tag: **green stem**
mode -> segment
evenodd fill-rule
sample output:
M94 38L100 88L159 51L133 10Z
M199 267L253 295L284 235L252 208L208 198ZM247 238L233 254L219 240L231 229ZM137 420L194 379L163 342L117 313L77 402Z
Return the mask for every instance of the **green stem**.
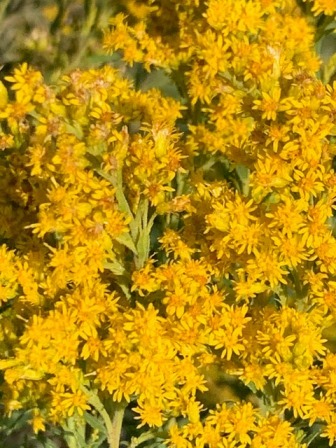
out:
M153 433L149 432L141 434L139 437L132 437L131 442L129 446L129 448L137 448L138 446L146 441L151 440L155 438L155 436Z
M180 172L178 172L176 178L177 186L176 195L178 196L183 194L185 190L185 187L186 175L185 175Z
M293 284L297 298L302 298L302 283L300 280L297 270L293 269L291 272L291 273L293 280Z
M119 448L120 438L122 426L123 418L125 410L125 406L118 404L116 407L113 415L111 432L109 433L108 434L108 439L110 446L110 448Z
M124 412L126 407L125 403L115 403L114 408L112 419L112 421L110 417L103 404L99 398L97 394L84 388L85 393L89 396L89 403L93 406L103 419L106 429L107 433L107 437L109 448L119 448L121 431Z
M74 55L67 68L69 70L71 70L78 67L82 61L87 49L90 42L90 33L94 27L95 23L98 19L97 15L98 13L98 9L95 0L85 1L84 10L85 8L85 20L80 31L78 49L77 53Z
M131 225L131 231L132 229L132 225L134 226L133 233L137 236L134 238L137 250L137 255L134 259L135 261L136 269L141 269L149 257L150 247L150 235L153 224L157 215L154 211L150 218L148 217L149 207L149 203L148 198L140 202L139 207L135 219Z
M65 435L64 437L69 448L82 448L85 441L85 424L79 417L79 419L75 416L71 416L73 417L69 417L63 427L65 430Z
M122 172L120 168L114 175L106 173L102 169L98 169L94 170L101 176L108 181L115 187L116 191L116 197L120 210L122 211L134 221L134 217L132 213L123 191L122 185Z

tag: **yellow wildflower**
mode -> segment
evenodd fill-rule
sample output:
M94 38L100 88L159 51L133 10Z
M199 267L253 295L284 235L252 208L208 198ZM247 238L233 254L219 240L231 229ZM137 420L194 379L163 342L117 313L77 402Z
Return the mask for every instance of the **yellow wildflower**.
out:
M281 100L280 102L281 95L281 91L279 88L275 88L270 94L266 92L262 92L262 100L255 100L253 108L262 111L262 119L271 120L275 121L277 117L277 112L281 107Z
M325 437L329 439L329 446L331 447L334 443L336 439L336 422L335 415L334 412L331 416L330 420L324 428L323 432L321 433L321 437Z

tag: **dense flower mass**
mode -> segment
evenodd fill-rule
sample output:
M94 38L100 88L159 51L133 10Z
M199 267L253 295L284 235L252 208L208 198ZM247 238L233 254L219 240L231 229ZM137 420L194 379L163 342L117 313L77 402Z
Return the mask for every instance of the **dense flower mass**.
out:
M111 28L105 31L103 45L107 52L120 51L127 64L141 63L148 71L167 73L178 94L172 98L155 89L139 90L110 65L85 71L73 70L52 86L46 84L41 73L24 63L5 79L11 88L0 92L0 333L3 400L7 414L22 408L32 409L32 426L37 433L52 424L67 428L74 417L80 423L98 413L104 422L110 447L119 447L117 418L126 409L132 409L144 440L160 440L170 448L292 448L307 447L315 438L332 446L336 440L335 330L336 326L336 242L334 228L336 177L332 164L336 151L336 84L325 85L314 75L321 64L313 49L315 31L294 0L266 1L227 0L155 2L157 1L122 1L124 10L111 19ZM313 13L335 14L333 2L312 2ZM215 392L219 383L234 386L241 394Z

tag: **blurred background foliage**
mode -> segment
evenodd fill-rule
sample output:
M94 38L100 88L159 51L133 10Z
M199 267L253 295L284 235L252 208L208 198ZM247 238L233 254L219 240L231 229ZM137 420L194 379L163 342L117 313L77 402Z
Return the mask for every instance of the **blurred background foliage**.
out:
M102 43L103 30L107 28L111 17L121 11L134 16L140 11L140 3L132 0L60 0L56 1L48 0L0 0L0 59L1 79L10 74L18 64L25 62L42 72L46 82L53 83L58 77L75 69L83 69L94 68L107 64L115 66L127 76L133 79L136 87L147 90L155 86L169 96L178 97L177 89L168 76L161 71L157 71L149 74L138 63L133 67L127 67L121 58L120 54L107 55L102 49Z
M109 61L112 57L106 57L101 51L101 30L107 26L109 18L119 9L116 2L112 0L60 0L56 1L42 0L1 0L0 5L0 63L3 67L3 72L8 73L19 63L25 61L42 71L46 79L52 81L65 71L70 71L75 68L82 68L95 67Z

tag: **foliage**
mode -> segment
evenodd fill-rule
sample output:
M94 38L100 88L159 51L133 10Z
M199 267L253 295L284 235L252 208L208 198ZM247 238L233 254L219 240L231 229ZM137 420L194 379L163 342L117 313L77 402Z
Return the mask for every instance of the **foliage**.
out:
M134 82L124 76L122 65L70 70L48 84L40 71L24 62L5 78L0 90L0 329L2 383L1 388L3 408L14 429L17 416L25 416L36 437L35 446L110 447L298 448L332 446L336 444L336 343L336 256L335 221L336 176L334 171L336 90L331 59L323 66L313 47L328 35L336 8L334 2L278 0L140 1L122 0L103 36L103 49L111 55L118 51L126 64L134 65Z
M42 70L46 78L51 81L57 79L64 70L68 70L99 65L105 61L112 61L101 50L101 29L107 26L109 17L117 11L115 2L99 0L60 0L56 1L44 0L3 0L0 5L0 63L3 67L3 71L7 74L19 62L29 61L33 66Z

